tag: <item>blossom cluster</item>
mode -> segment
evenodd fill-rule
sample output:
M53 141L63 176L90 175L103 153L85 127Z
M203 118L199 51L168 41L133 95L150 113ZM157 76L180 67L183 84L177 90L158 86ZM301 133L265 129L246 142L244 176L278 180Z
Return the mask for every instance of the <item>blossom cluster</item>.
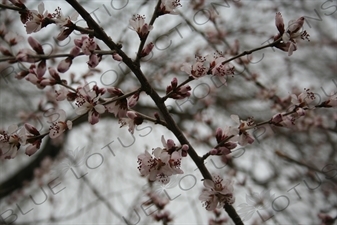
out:
M67 38L72 32L74 30L73 26L74 24L70 21L76 21L79 14L75 11L69 16L64 16L62 12L60 7L54 10L54 13L50 13L46 10L43 2L38 5L38 10L28 10L26 6L19 0L11 0L12 4L24 10L18 12L20 13L21 21L25 25L27 34L40 31L43 28L52 23L57 24L61 29L60 33L58 34L57 39L61 41Z
M217 208L222 208L226 204L230 205L234 203L235 202L235 198L233 194L233 182L229 180L225 180L223 179L219 176L213 176L213 180L205 179L203 182L205 188L203 190L199 198L203 203L205 207L208 211L211 211Z
M279 32L275 37L274 35L274 41L278 40L280 37L283 40L274 46L284 51L288 52L288 56L291 56L293 52L297 50L297 40L300 39L305 39L309 41L309 37L310 35L304 30L302 30L305 18L301 17L296 20L291 20L289 21L287 29L285 29L283 18L280 12L277 12L275 18L275 24Z
M309 109L324 107L326 108L337 107L337 93L334 93L329 96L328 100L324 101L316 106L314 102L316 99L315 95L310 89L304 88L304 91L297 95L293 94L289 97L291 97L292 111L284 113L278 113L274 115L270 121L270 123L277 126L290 127L294 127L296 120L308 114L307 111Z
M164 148L158 147L154 149L151 155L148 151L146 151L138 156L138 169L142 176L148 176L149 181L153 182L154 181L158 181L167 184L170 180L170 176L177 174L182 174L183 172L180 167L181 167L181 161L182 157L186 157L188 149L189 149L188 145L184 145L180 147L177 147L172 139L165 140L163 135L161 139Z
M36 128L31 125L26 123L24 127L19 128L18 126L14 124L9 126L7 130L0 131L0 159L12 159L16 157L17 153L21 146L28 145L26 149L25 153L30 156L34 154L40 147L42 137L39 137L40 133ZM34 137L33 139L29 139L30 137Z
M217 142L217 146L211 150L209 152L210 155L226 155L231 153L231 150L237 147L237 143L242 146L244 146L248 144L252 144L254 142L254 138L252 136L247 130L253 127L254 127L254 122L251 117L246 120L240 120L239 116L235 115L231 115L232 120L236 122L238 126L239 127L225 126L223 130L222 128L218 128L215 135Z
M184 63L181 68L182 72L183 71L195 79L197 79L204 76L208 74L211 75L221 77L225 77L229 75L234 75L235 67L229 63L222 64L226 61L226 59L221 53L217 53L212 56L208 55L204 57L198 56L194 57L196 58L196 62L194 64Z

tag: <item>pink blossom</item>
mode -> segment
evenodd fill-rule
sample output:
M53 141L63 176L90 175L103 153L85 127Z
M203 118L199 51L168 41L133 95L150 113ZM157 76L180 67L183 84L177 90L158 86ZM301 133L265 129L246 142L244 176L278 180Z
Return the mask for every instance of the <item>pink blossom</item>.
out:
M76 21L79 15L77 11L75 11L69 16L64 16L64 15L59 7L56 11L55 18L54 20L57 25L62 28L63 27L72 23L71 21Z
M119 121L119 122L121 125L120 127L127 125L129 126L129 131L132 135L134 133L134 129L136 125L138 125L142 124L143 120L144 120L142 116L133 111L128 111L126 114L127 117L125 118L121 118Z
M72 21L76 21L79 14L75 11L69 16L64 16L60 8L58 8L54 16L55 18L54 20L57 25L61 28L60 32L57 36L57 40L61 41L64 40L73 32L74 28L72 27L73 23Z
M29 34L33 32L37 32L43 27L42 25L45 18L49 16L48 11L44 11L44 4L42 1L38 6L38 10L30 10L29 15L29 20L30 21L26 22L26 30L27 34Z
M38 77L37 72L37 70L35 64L32 64L29 69L29 73L26 77L25 75L25 79L35 85L40 89L42 89L46 87L47 85L51 85L55 84L52 80L42 77Z
M66 99L69 92L68 89L62 86L61 86L59 90L55 90L56 96L56 100L58 101L62 101Z
M88 121L93 125L99 122L99 114L101 114L105 112L105 107L101 104L99 104L99 100L101 95L106 91L102 89L100 89L96 86L93 87L93 90L90 90L89 86L87 84L83 87L78 88L77 93L76 104L78 107L75 111L78 115L82 115L88 112Z
M121 98L123 99L116 100L111 103L105 105L108 112L112 113L116 116L114 117L121 118L126 117L126 113L128 109L128 102L126 98ZM107 90L112 96L113 97L120 97L124 95L123 91L121 89L113 87L108 87ZM112 101L115 98L111 98Z
M146 37L150 30L152 30L153 26L146 23L145 22L145 16L141 16L138 14L136 15L134 15L132 19L129 20L130 29L131 29L137 32L139 36L140 39L144 39Z
M91 55L94 50L96 50L97 45L93 38L89 38L88 36L82 36L81 39L75 39L74 42L77 47L81 48L84 54L87 55Z
M170 176L177 174L181 174L184 172L180 168L181 164L182 152L181 148L177 147L171 139L166 141L163 135L161 139L164 148L156 147L158 148L153 149L152 155L146 151L138 156L138 168L142 176L148 176L149 181L158 181L167 184L170 180Z
M225 127L224 129L218 128L216 131L216 139L218 144L216 148L211 150L210 153L212 155L225 155L230 154L232 149L236 148L237 144L229 140L230 137L233 136L230 140L235 140L238 138L234 137L239 134L239 129L226 126Z
M72 127L72 121L68 120L66 122L66 114L64 110L60 109L53 114L58 116L58 118L50 118L50 122L51 124L49 130L49 137L53 139L57 138L58 137L64 132L67 130L70 130Z
M15 125L10 125L7 130L8 131L4 131L0 132L0 157L3 159L12 159L16 157L18 149L19 149L21 145L25 145L26 144L26 140L27 138L25 128L18 129L18 126L14 124Z
M210 67L209 70L210 70L212 75L221 77L229 75L234 75L235 69L235 67L231 64L230 63L222 64L227 59L220 55L214 55L213 57L209 55L205 57L208 62L210 63Z
M239 133L238 144L241 144L239 145L244 146L248 144L252 144L254 142L254 138L246 131L247 129L252 127L253 125L254 127L254 121L250 118L246 121L241 120L240 121L239 116L235 115L231 115L232 120L233 120L239 125L238 130L239 128Z
M209 69L209 66L205 64L206 59L204 57L196 56L196 63L193 64L193 65L186 63L185 62L181 68L181 70L185 72L190 76L191 76L196 79L205 75L206 75Z
M170 14L177 14L176 8L177 9L178 7L182 7L180 0L162 0L161 3L160 8L158 13L159 15Z
M205 188L199 197L199 200L201 200L208 211L211 211L217 208L222 208L223 206L227 204L231 205L235 202L235 198L233 194L233 182L229 180L224 180L218 176L214 176L212 180L205 179L203 183Z
M189 85L185 85L181 86L178 88L178 81L176 77L174 77L171 82L171 85L167 86L166 90L166 94L169 94L172 90L172 92L169 96L169 98L178 99L183 99L190 96L191 87Z
M289 21L287 29L285 31L284 25L283 18L280 12L277 12L275 18L275 24L279 32L279 34L274 37L274 41L282 37L282 41L276 44L275 47L288 52L288 56L291 56L293 52L297 50L297 39L305 39L309 41L309 36L310 36L306 31L302 31L302 29L304 22L304 17L300 17L299 19Z

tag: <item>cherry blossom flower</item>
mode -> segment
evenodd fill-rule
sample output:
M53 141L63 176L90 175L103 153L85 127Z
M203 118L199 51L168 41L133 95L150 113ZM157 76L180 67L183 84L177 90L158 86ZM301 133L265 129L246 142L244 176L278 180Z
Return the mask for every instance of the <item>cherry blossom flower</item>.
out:
M305 108L310 106L309 105L314 99L315 101L315 96L313 92L309 91L311 90L309 89L304 88L304 92L296 96L297 95L293 94L291 96L291 103L295 105L296 109L295 107L296 113L300 116L306 115L305 114Z
M58 101L62 101L66 99L69 92L68 89L62 86L61 86L59 90L55 90L56 96L55 100L56 99Z
M216 76L221 77L229 75L234 75L235 69L235 67L231 64L230 63L222 64L226 59L225 57L221 56L221 54L217 53L219 54L215 54L213 57L209 55L205 57L206 59L210 64L209 72L208 73L213 75Z
M178 88L177 89L178 83L178 81L176 77L174 77L171 82L171 85L167 86L166 90L166 94L168 94L172 91L173 91L169 96L169 98L178 99L183 99L190 96L191 95L190 90L191 92L191 87L188 85L184 85Z
M241 144L239 145L244 146L248 144L252 144L254 142L254 138L246 131L247 129L254 125L254 121L250 118L246 121L240 120L239 116L235 115L231 115L232 120L233 120L239 125L238 130L239 128L239 133L238 144Z
M138 14L136 15L134 15L132 19L129 20L130 29L131 29L137 32L138 35L141 40L144 39L153 28L153 26L146 23L145 22L145 15L141 16Z
M50 122L51 124L49 130L49 136L50 138L54 139L58 137L67 130L73 129L72 128L72 121L68 120L66 122L66 114L64 110L60 109L58 110L53 115L53 116L57 115L58 118L56 119L52 117L50 118Z
M46 87L46 85L50 85L51 84L50 80L46 80L46 78L44 77L39 77L37 74L37 69L35 64L32 64L29 69L29 73L25 76L25 79L35 85L40 89L42 89Z
M171 14L177 14L176 10L177 8L182 6L180 2L180 0L162 0L161 3L160 8L158 12L158 15Z
M119 122L121 125L120 127L127 125L129 126L129 132L133 134L134 133L134 129L136 125L138 125L142 124L143 120L144 120L142 116L133 111L127 111L126 116L128 117L126 118L121 118L119 121Z
M76 103L75 103L78 107L75 111L78 115L82 115L88 112L88 121L93 125L99 122L99 114L101 114L105 112L105 107L101 104L99 104L99 100L101 95L104 94L105 90L104 89L100 89L95 85L91 91L89 87L90 86L86 85L83 87L81 87L77 89L77 94Z
M126 117L126 113L128 109L128 102L126 98L122 98L111 103L105 105L108 112L112 113L118 118L122 118ZM113 87L110 87L106 90L114 97L120 97L124 95L123 91L121 89ZM112 98L110 99L112 100L114 99ZM105 99L108 100L110 100L109 99Z
M163 135L161 139L164 148L156 147L158 148L153 149L152 155L146 151L138 156L138 169L142 176L150 176L147 178L151 181L158 181L167 184L170 180L170 176L177 174L181 174L184 172L180 169L181 163L181 158L187 155L183 154L182 148L186 149L188 147L184 146L180 148L176 146L173 140L169 139L166 141Z
M282 37L282 41L275 45L275 47L288 52L288 56L291 56L293 52L297 50L297 44L296 40L299 39L305 39L309 41L309 36L310 36L305 30L303 31L301 30L304 23L304 17L300 17L299 19L289 21L288 25L287 30L285 30L282 16L280 12L277 12L275 18L275 24L279 32L279 34L274 37L274 41L278 40L281 36Z
M303 92L297 96L294 94L291 95L292 100L291 101L293 104L300 107L309 106L310 103L314 100L315 100L315 95L314 93L309 90L311 89L304 88L304 92Z
M84 54L87 55L91 55L94 50L96 50L97 46L97 45L93 38L89 38L88 36L82 36L81 39L75 39L74 42L77 47L81 48Z
M64 16L60 8L59 7L54 11L56 11L54 15L55 19L54 20L55 22L61 29L60 33L57 36L57 40L61 41L64 40L73 32L74 28L72 27L73 23L72 21L76 21L78 16L79 15L77 11L75 11L69 16Z
M296 118L291 116L291 115L284 116L283 114L279 113L275 115L274 115L271 120L270 122L274 125L279 126L289 127L288 128L294 127Z
M233 142L228 140L226 141L225 140L232 136L236 137L235 136L239 134L239 129L231 127L226 126L223 130L220 128L219 127L216 131L216 138L218 145L216 148L211 150L210 153L212 155L226 155L231 153L231 149L232 149L236 148L237 144ZM221 142L225 141L224 143ZM233 139L230 140L234 140L234 138Z
M13 124L8 127L7 131L4 131L0 132L0 157L3 159L12 159L16 157L18 150L19 149L21 145L25 145L26 143L26 138L27 140L25 128L23 128L19 129L17 125Z
M102 55L100 54L95 54L94 51L96 50L100 50L100 48L94 40L94 39L87 36L82 36L81 39L75 39L74 42L76 46L82 49L82 51L85 55L89 55L89 60L87 63L90 68L95 68L99 63L102 59Z
M37 32L47 25L45 23L45 18L50 17L51 17L47 10L45 12L44 4L42 1L38 6L38 10L30 10L29 15L29 21L26 22L26 30L27 34L29 34L33 32Z
M235 202L235 198L233 195L233 184L234 183L229 180L224 180L218 176L213 176L213 180L205 179L203 182L205 189L204 189L199 197L199 200L201 200L208 211L211 211L217 208L222 208L223 206L227 204L231 205Z
M196 79L205 75L206 75L209 69L205 62L206 60L204 57L196 56L196 63L192 64L194 65L187 64L189 63L184 63L182 67L181 66L181 70L185 72L190 76L191 76Z

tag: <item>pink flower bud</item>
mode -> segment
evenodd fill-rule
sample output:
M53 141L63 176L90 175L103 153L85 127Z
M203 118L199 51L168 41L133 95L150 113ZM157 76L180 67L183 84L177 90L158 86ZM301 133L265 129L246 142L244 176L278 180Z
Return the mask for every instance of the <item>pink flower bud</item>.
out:
M171 85L173 89L177 87L178 81L176 77L174 77L171 82Z
M50 67L48 68L49 72L49 73L53 79L60 83L61 81L61 79L59 75L54 68Z
M19 80L24 78L25 77L29 74L29 71L27 70L25 70L20 72L14 77L18 79L19 79Z
M139 94L141 93L137 92L136 94L132 95L133 96L129 99L128 104L130 108L134 107L137 103L139 99Z
M40 132L33 126L31 124L25 123L25 127L28 132L34 135L40 135Z
M77 46L75 46L75 47L71 49L70 54L71 55L74 57L78 56L80 54L81 50L82 49Z
M6 48L5 48L2 46L0 46L0 52L5 56L13 56L10 51Z
M58 35L56 39L59 41L62 41L66 39L73 31L73 29L71 28L67 28L69 29L62 29L60 33Z
M90 68L94 68L99 64L99 60L97 55L95 54L91 54L89 57L89 61L87 63Z
M275 18L275 24L277 28L281 35L283 34L285 30L284 25L283 18L280 12L277 12Z
M272 117L271 123L276 124L278 124L283 121L283 117L280 113L275 115Z
M186 144L185 143L182 147L182 157L186 157L188 153L189 146Z
M175 147L175 144L173 140L172 139L168 139L167 141L167 145L168 149L172 149L171 148Z
M32 48L33 48L36 53L40 54L44 54L43 48L42 47L38 41L32 37L31 36L28 38L28 42Z
M57 68L58 72L63 73L69 70L69 69L72 64L72 59L69 57L65 58L67 59L62 60L59 64Z
M46 71L46 62L45 60L41 60L41 61L38 65L36 71L37 76L38 78L42 78Z
M122 57L118 54L116 53L112 55L112 58L117 61L123 61Z
M35 154L38 149L35 145L31 145L27 147L25 153L26 155L30 156L34 154Z
M141 57L145 57L145 56L149 55L149 54L152 50L154 46L153 42L151 42L142 50L141 55Z
M23 49L19 50L19 51L16 56L16 60L23 62L27 62L32 63L39 61L39 59L37 58L29 57L29 55L36 55L36 53L30 49Z
M209 154L212 155L218 155L219 151L217 149L213 149L209 151Z

